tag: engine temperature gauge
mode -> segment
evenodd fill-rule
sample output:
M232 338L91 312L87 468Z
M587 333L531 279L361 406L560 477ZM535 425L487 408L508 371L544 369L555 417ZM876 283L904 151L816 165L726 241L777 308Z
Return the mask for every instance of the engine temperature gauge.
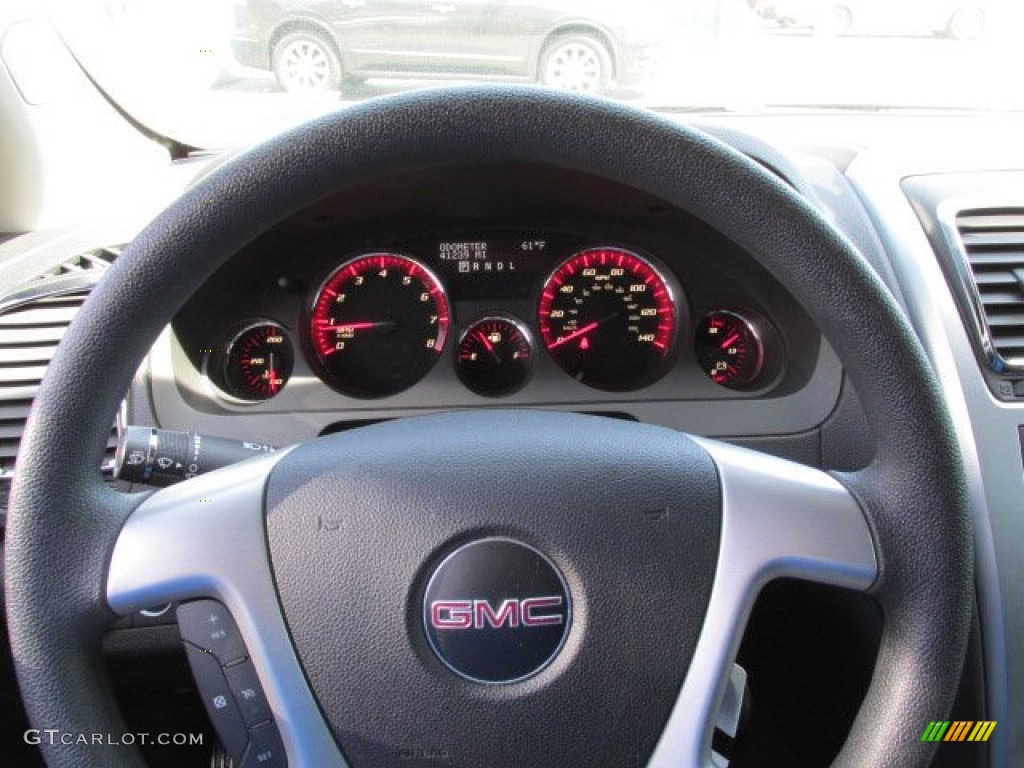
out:
M237 333L227 346L224 358L223 380L229 393L242 400L257 402L275 397L290 377L294 361L291 343L283 329L274 322L260 321L247 326Z
M760 376L764 368L764 321L751 313L743 314L725 309L708 313L696 327L695 346L696 355L706 375L717 384L729 388L740 389L751 386Z
M464 331L457 349L456 360L457 371L462 381L471 390L483 396L496 397L509 394L519 389L526 382L532 368L533 348L529 332L516 320L509 317L487 317L473 323Z

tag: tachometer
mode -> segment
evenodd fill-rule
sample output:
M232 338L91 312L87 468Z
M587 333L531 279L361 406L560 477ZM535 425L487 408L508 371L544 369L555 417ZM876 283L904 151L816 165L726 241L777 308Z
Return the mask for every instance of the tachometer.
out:
M325 380L338 390L359 397L381 397L397 393L415 384L433 367L443 350L450 322L449 304L441 283L427 267L409 257L393 253L371 253L347 261L331 273L314 298L309 325L309 339L318 369Z
M677 328L677 311L672 285L653 263L633 252L613 247L597 247L579 252L560 265L544 284L539 304L539 325L546 348L564 370L579 381L600 389L619 391L635 389L650 383L664 373L673 351Z

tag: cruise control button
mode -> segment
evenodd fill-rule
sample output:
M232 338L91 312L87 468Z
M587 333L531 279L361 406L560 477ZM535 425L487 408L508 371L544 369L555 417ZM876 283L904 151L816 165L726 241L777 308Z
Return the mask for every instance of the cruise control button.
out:
M224 673L217 659L207 650L185 643L186 653L203 702L211 721L228 753L236 759L245 754L250 738L240 710L232 694Z
M180 605L177 610L177 615L181 637L201 649L209 651L224 667L247 657L247 652L237 627L227 608L215 600L201 600Z
M254 667L251 661L246 661L224 670L230 688L239 707L242 716L246 724L251 726L270 720L272 716L271 712Z
M287 764L287 759L282 741L275 722L269 722L251 729L249 747L240 768L285 768Z

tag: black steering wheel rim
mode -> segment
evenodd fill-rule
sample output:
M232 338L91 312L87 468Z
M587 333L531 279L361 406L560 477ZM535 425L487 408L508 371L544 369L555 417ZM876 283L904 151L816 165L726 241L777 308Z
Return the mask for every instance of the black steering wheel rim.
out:
M364 103L298 128L225 163L193 187L148 226L125 251L75 319L47 372L22 442L8 523L6 576L9 629L19 681L34 726L86 733L123 731L102 667L99 639L112 616L104 595L105 571L120 528L140 500L109 491L95 472L112 417L139 363L178 307L221 263L272 224L336 189L416 166L533 163L585 172L640 188L688 211L732 239L770 271L806 309L838 353L863 402L879 447L874 464L841 480L861 500L875 537L880 570L874 592L885 614L885 630L871 686L837 765L926 765L933 747L917 743L922 726L949 710L959 678L972 606L973 550L962 465L937 382L913 332L888 292L852 246L786 185L737 152L700 133L626 106L530 88L475 87L422 91ZM130 764L139 761L136 752L73 747L45 752L54 765Z

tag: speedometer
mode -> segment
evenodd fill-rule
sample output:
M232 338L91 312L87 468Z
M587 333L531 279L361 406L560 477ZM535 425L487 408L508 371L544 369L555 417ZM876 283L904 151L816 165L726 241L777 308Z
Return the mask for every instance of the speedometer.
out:
M576 253L556 269L544 284L539 303L539 325L545 346L556 361L567 373L583 383L603 390L620 391L635 389L652 382L665 372L674 348L677 329L677 312L672 283L651 261L633 252L614 247L596 247Z
M326 381L340 391L359 397L381 397L397 393L417 383L435 364L444 346L450 322L449 303L440 282L428 268L413 259L396 253L371 253L349 260L332 272L314 298L309 326L309 340L320 373Z

